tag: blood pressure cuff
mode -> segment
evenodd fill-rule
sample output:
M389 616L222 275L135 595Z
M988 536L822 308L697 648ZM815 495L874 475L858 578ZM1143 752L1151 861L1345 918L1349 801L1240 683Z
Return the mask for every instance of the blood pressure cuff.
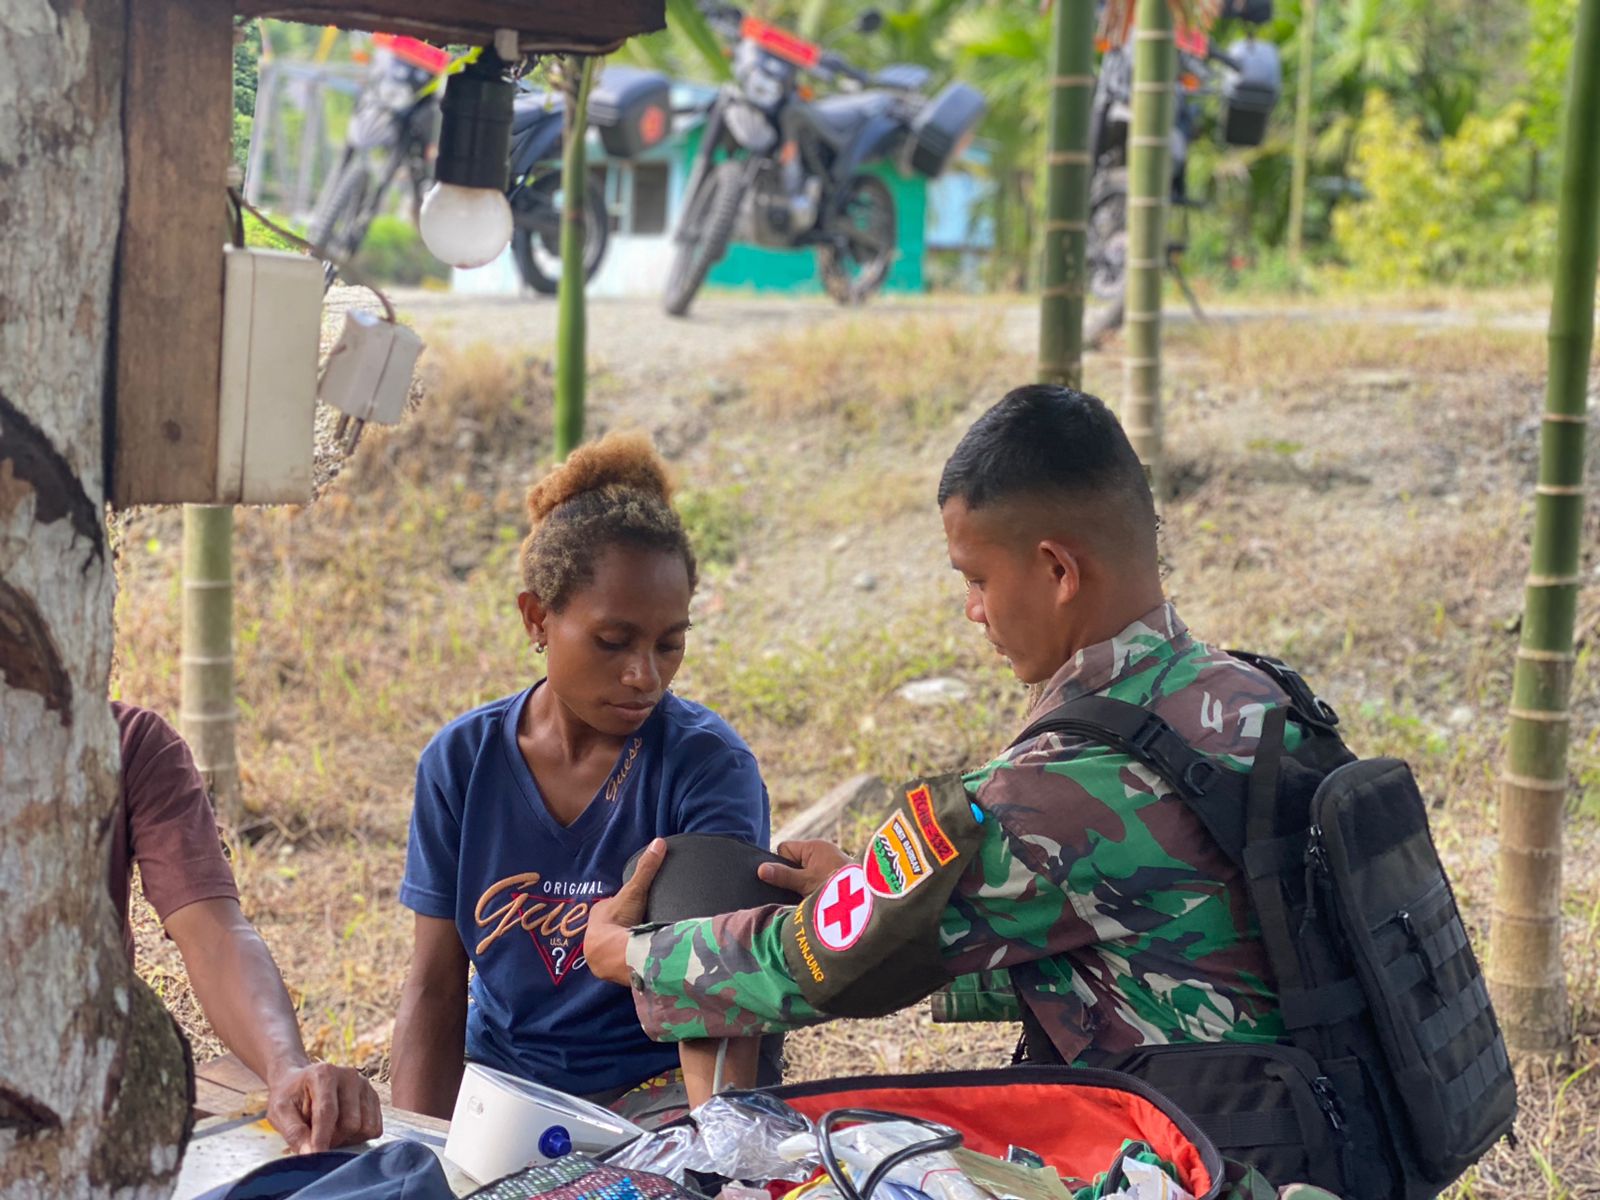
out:
M951 894L982 840L982 826L959 774L914 781L898 790L900 799L871 837L862 862L841 867L820 890L805 898L784 921L781 934L786 961L806 1000L822 1012L841 1017L870 1017L891 1013L922 998L948 979L941 960L938 929Z
M759 866L770 861L791 868L790 862L759 847L730 836L706 834L679 834L666 838L667 853L650 887L645 917L646 924L658 925L776 904L786 906L794 902L794 893L761 880L757 873ZM624 884L632 878L642 849L627 860L623 873Z

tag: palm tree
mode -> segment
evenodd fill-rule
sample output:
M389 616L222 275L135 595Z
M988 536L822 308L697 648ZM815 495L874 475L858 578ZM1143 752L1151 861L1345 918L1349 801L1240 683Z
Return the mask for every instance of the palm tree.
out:
M586 321L583 262L584 202L587 175L585 145L588 100L596 61L592 56L566 58L564 77L567 94L564 126L563 209L560 242L562 269L558 292L557 360L555 378L554 452L558 461L564 459L583 439L586 368Z
M1567 755L1575 605L1580 587L1587 376L1593 337L1597 256L1600 251L1600 51L1600 0L1581 0L1573 49L1565 121L1553 300L1549 328L1549 363L1530 571L1513 683L1507 760L1501 787L1499 860L1491 932L1490 984L1508 1045L1525 1052L1557 1055L1568 1048L1570 1029L1561 952L1561 870L1562 825L1568 781Z
M1055 0L1052 66L1052 97L1049 118L1044 246L1041 274L1041 315L1038 374L1040 381L1074 387L1081 386L1088 204L1091 165L1088 147L1094 82L1094 0Z

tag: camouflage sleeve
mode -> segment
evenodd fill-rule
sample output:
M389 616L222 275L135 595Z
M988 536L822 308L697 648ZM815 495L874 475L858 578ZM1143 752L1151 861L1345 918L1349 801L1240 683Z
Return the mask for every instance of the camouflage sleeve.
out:
M805 1001L787 965L779 936L780 924L795 911L790 907L767 906L704 919L687 920L634 932L629 939L627 954L638 1017L646 1033L657 1041L677 1041L696 1038L745 1037L797 1028L829 1019Z
M953 976L993 971L1068 952L1098 940L1095 927L1083 915L1072 891L1079 853L1102 841L1092 831L1108 810L1094 799L1095 787L1122 787L1121 767L1127 759L1087 750L1072 762L1070 775L1062 770L1062 764L1037 754L994 763L965 777L966 788L986 813L983 843L957 888L941 926L942 955ZM1095 757L1106 758L1105 770L1096 771Z

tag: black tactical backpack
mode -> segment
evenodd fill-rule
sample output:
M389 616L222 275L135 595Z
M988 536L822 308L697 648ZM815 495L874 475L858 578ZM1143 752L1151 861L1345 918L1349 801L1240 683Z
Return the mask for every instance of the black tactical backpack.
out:
M1511 1129L1516 1108L1515 1082L1486 986L1430 835L1424 801L1408 766L1397 759L1356 759L1335 733L1338 717L1293 670L1273 658L1230 652L1273 677L1291 703L1268 714L1253 770L1244 776L1195 751L1151 711L1101 696L1081 696L1040 717L1016 741L1055 731L1104 743L1141 761L1171 785L1243 872L1276 980L1288 1045L1191 1044L1154 1047L1084 1060L1134 1075L1161 1090L1187 1112L1228 1157L1255 1166L1276 1183L1311 1182L1353 1200L1422 1200L1435 1196ZM1025 1043L1030 1060L1060 1061L1024 1002ZM1292 754L1283 747L1285 719L1295 720L1305 735Z

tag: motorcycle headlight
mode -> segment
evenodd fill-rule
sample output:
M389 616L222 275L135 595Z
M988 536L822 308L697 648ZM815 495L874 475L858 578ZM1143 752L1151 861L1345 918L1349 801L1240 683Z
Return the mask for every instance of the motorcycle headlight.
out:
M777 135L768 119L757 109L745 104L730 105L724 115L729 131L740 144L754 153L764 153L776 143Z
M750 102L763 108L774 108L783 98L783 83L762 71L756 70L748 73L742 84L742 89L746 97Z

